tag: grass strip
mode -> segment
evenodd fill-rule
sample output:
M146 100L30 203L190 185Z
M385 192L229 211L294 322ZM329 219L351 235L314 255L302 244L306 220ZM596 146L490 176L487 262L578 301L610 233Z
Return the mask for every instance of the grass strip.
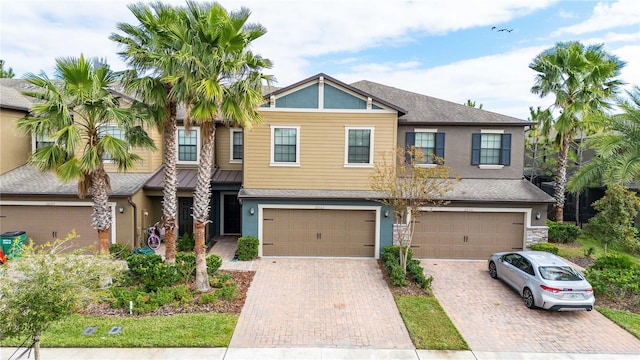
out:
M196 314L180 314L168 316L128 317L101 317L74 315L61 321L52 324L41 336L41 346L46 347L228 347L238 316L231 314L207 313ZM11 338L0 341L0 346L19 346L24 339ZM88 326L94 326L98 329L91 335L81 335ZM123 326L122 330L114 335L108 335L109 330L115 326Z
M600 307L595 308L601 313L636 337L640 339L640 315L626 311L606 308Z
M415 346L417 349L438 350L469 350L469 347L442 308L435 297L395 296L395 301Z

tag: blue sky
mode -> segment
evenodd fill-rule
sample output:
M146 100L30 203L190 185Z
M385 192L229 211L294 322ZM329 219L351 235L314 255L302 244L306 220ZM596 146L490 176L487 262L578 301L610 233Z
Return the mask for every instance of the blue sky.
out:
M304 0L221 0L229 11L244 6L252 10L250 21L263 24L269 32L254 43L254 50L274 61L274 67L268 71L278 80L276 86L286 86L322 71L347 83L365 79L459 103L470 99L483 104L484 109L525 119L529 116L529 106L549 107L552 97L541 99L529 92L536 74L527 67L536 55L560 41L579 40L585 45L603 43L605 50L627 62L619 77L630 85L640 85L640 0L594 1L512 0ZM63 0L0 0L0 56L19 77L28 72L38 73L44 71L51 75L56 57L80 55L105 58L115 71L126 67L117 55L118 47L108 39L118 22L136 23L126 6L133 1ZM183 5L185 1L167 0L170 4ZM514 30L498 32L502 28Z

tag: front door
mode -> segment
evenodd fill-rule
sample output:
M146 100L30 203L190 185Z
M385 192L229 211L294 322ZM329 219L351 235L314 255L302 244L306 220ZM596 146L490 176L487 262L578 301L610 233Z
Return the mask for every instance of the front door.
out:
M240 220L241 216L241 206L239 202L236 194L223 194L223 228L221 230L223 234L241 234L241 224Z
M178 211L179 213L178 217L179 231L178 235L181 236L185 233L193 234L193 215L192 217L193 209L193 198L187 197L182 198L178 198L178 203L179 207Z

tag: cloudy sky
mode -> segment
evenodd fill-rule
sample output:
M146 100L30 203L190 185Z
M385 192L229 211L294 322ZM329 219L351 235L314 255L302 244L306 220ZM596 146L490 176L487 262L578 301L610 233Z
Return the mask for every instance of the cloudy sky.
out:
M285 86L321 72L348 83L364 79L460 103L469 99L483 104L484 109L525 119L529 117L529 106L549 106L552 97L541 99L529 92L536 74L527 67L536 55L560 41L579 40L585 45L603 43L606 50L628 63L621 73L621 79L630 85L640 85L640 0L599 1L507 0L249 0L221 0L221 4L231 11L246 6L253 12L249 21L261 23L267 28L268 34L254 43L253 50L274 61L274 67L269 71L277 80L277 86ZM28 72L51 74L56 57L80 55L105 58L115 71L126 68L117 54L119 48L108 38L119 22L137 24L126 5L133 1L111 0L0 0L0 57L19 77ZM168 4L184 5L184 1L164 0Z

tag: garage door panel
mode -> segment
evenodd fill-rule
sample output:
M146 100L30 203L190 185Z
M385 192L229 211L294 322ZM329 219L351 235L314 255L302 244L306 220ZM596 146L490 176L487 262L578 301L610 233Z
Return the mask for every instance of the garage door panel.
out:
M263 209L263 256L338 256L373 257L375 249L375 211L319 209Z
M3 205L0 209L0 228L2 232L22 230L26 232L28 238L33 240L34 244L41 245L59 239L64 239L68 233L75 229L77 236L68 243L75 249L91 246L97 248L98 239L97 232L91 224L91 215L92 211L90 206L60 206L16 205Z
M524 214L520 212L516 213L494 212L423 212L419 216L414 234L413 243L414 256L420 258L484 259L488 258L493 253L499 251L509 251L522 248L524 229Z

